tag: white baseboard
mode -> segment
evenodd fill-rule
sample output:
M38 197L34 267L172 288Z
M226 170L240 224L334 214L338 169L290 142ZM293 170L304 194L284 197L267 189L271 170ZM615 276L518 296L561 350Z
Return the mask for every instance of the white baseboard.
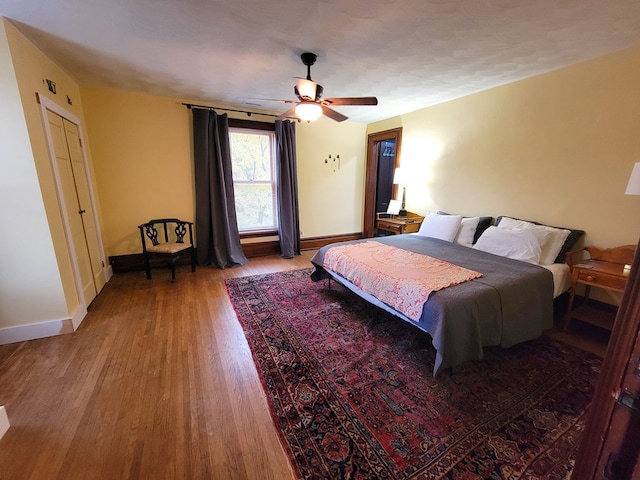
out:
M112 277L113 275L113 269L111 265L106 265L108 266L104 269L105 273L105 277L107 283Z
M9 428L10 424L9 425L9 420L5 409L4 406L0 406L0 440Z
M73 333L86 314L86 309L83 316L77 315L81 312L76 312L73 318L69 319L54 320L31 324L0 328L0 345L8 344L69 333Z
M76 311L72 317L71 320L72 326L72 330L70 331L75 331L83 320L87 314L87 310L84 306L80 306ZM61 333L71 333L65 331Z

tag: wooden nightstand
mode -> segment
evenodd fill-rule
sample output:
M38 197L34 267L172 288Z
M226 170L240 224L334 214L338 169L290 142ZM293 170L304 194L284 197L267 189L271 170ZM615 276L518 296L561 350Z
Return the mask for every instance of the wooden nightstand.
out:
M395 234L401 234L418 232L421 224L425 217L407 211L407 217L402 217L394 216L387 218L381 218L379 212L376 216L376 229L381 230Z
M627 245L611 249L602 250L595 247L587 247L583 250L589 253L590 258L579 263L573 264L573 255L579 251L567 255L567 261L572 271L572 286L570 290L567 314L564 319L564 330L567 330L571 319L580 320L612 331L617 309L606 310L590 304L589 299L591 287L595 287L614 292L623 292L626 286L629 272L626 267L632 263L635 250L635 245ZM585 285L584 299L579 306L574 306L575 290L578 284Z

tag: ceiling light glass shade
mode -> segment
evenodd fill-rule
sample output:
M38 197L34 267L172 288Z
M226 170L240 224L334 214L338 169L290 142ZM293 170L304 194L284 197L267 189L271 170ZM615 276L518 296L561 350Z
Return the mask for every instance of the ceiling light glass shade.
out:
M626 195L640 195L640 162L635 163L635 164L628 182L625 192Z
M316 101L316 83L310 80L304 79L299 79L296 85L298 93L304 100Z
M296 115L303 121L310 122L317 120L322 114L322 107L318 103L312 102L300 102L295 108Z

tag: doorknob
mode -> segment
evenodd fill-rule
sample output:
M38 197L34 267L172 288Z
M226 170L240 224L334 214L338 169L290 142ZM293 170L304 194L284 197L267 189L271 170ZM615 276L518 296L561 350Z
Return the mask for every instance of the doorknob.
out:
M82 214L87 213L85 212L87 211L82 209L77 212L82 215Z

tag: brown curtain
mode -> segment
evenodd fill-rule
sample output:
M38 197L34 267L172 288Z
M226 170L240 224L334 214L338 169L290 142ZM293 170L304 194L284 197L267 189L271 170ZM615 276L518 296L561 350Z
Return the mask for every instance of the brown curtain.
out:
M278 189L277 187L279 219L279 238L282 258L293 258L295 254L300 255L300 235L298 193L296 147L295 124L288 120L275 120L275 131L277 147L276 162Z
M213 110L193 108L193 124L196 212L195 226L197 242L197 256L199 265L209 265L223 268L248 263L242 249L236 217L227 114L218 115Z

